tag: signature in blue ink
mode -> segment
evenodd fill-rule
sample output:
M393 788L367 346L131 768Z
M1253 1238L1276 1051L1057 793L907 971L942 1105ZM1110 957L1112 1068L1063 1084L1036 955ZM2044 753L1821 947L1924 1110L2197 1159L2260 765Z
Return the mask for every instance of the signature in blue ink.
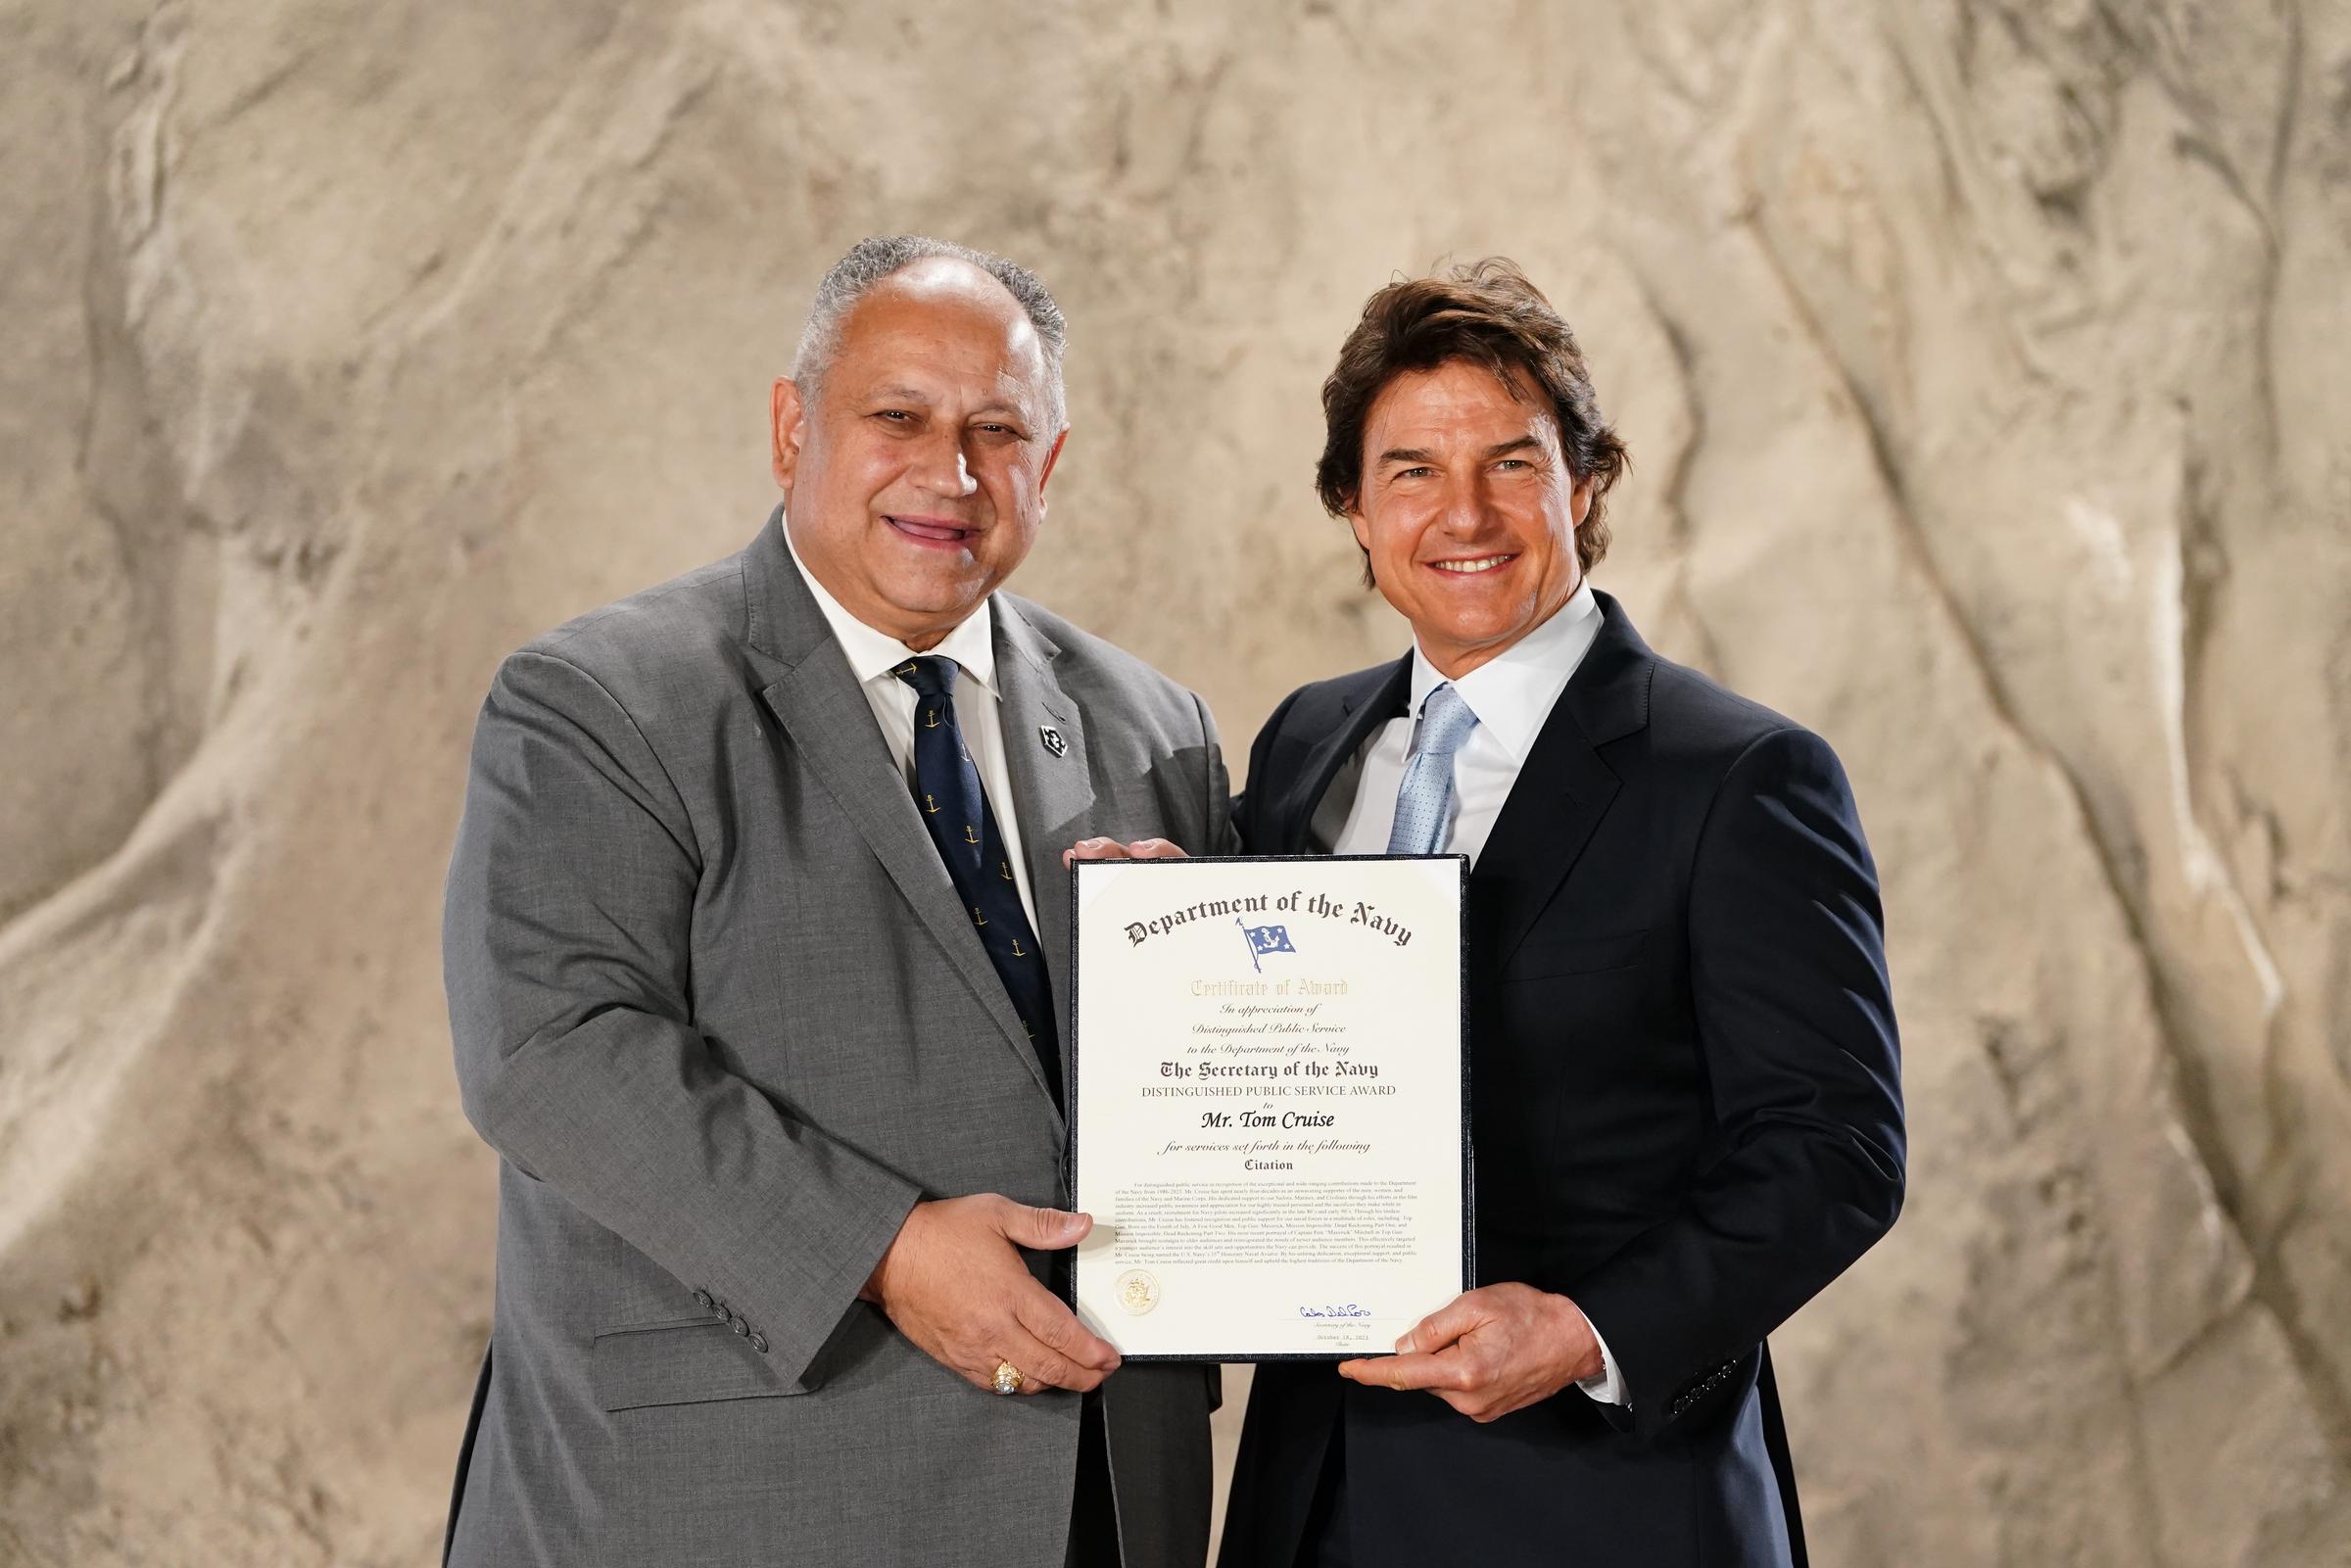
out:
M1306 1306L1299 1308L1300 1315L1305 1318L1358 1318L1371 1316L1370 1310L1354 1304L1349 1304L1342 1306L1319 1307Z

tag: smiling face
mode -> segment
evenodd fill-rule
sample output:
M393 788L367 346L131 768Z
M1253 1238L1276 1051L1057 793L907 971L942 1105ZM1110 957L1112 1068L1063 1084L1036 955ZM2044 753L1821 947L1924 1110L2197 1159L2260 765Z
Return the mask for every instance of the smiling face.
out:
M792 542L804 565L852 615L918 650L935 646L1025 559L1045 514L1043 493L1066 433L1056 420L1043 350L1022 306L989 274L961 261L930 258L881 281L851 309L812 400L791 379L777 381L773 401L774 471L784 493Z
M1590 486L1577 481L1562 454L1557 418L1529 383L1519 396L1480 365L1454 359L1427 370L1399 373L1381 389L1366 419L1363 482L1348 518L1383 596L1411 622L1423 654L1449 679L1463 676L1506 649L1562 608L1582 581L1573 538L1590 505Z

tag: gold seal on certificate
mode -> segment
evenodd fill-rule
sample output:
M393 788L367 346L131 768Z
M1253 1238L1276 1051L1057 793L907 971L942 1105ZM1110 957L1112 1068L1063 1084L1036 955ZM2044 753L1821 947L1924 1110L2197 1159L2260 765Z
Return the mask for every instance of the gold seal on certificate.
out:
M1074 1202L1097 1221L1076 1256L1075 1298L1080 1318L1128 1358L1250 1360L1386 1353L1405 1330L1470 1285L1462 917L1466 863L1461 856L1265 858L1078 862L1073 875L1076 915L1073 1166Z

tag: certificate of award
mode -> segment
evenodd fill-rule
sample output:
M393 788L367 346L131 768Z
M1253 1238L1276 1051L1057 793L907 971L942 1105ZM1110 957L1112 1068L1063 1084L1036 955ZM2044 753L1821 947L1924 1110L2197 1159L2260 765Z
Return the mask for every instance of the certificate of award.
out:
M1080 1320L1130 1359L1262 1360L1385 1354L1404 1331L1472 1283L1462 913L1467 861L1442 856L1082 861L1076 864L1073 1193L1096 1225L1075 1256L1075 1306Z

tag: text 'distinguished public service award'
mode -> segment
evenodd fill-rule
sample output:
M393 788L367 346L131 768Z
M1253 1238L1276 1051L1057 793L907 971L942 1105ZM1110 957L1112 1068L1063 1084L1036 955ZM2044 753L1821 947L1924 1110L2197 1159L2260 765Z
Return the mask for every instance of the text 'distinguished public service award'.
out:
M1251 1360L1386 1353L1403 1332L1471 1283L1462 918L1466 863L1461 856L1266 858L1080 862L1076 869L1074 1201L1097 1222L1075 1259L1076 1307L1082 1321L1130 1358Z

